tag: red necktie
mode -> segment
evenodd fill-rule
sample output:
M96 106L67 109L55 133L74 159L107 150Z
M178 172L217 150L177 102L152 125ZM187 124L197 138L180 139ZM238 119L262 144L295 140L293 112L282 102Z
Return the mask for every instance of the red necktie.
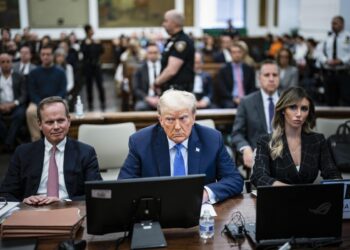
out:
M56 146L53 146L51 150L51 153L49 161L48 179L47 184L47 196L59 197L58 187L59 183L58 178L58 168L56 162L55 156L56 150L57 149Z

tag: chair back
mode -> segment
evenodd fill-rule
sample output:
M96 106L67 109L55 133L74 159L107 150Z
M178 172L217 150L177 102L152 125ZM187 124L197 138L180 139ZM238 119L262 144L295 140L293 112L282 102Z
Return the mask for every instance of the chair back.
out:
M211 119L205 119L201 120L196 120L196 123L201 125L204 126L205 126L215 129L215 124L213 120Z
M326 139L331 135L335 134L339 125L345 122L350 119L339 119L321 118L316 118L316 129L315 127L316 132L324 134L324 135Z
M84 124L80 125L78 132L78 140L85 143L89 144L95 148L98 159L99 165L101 170L115 168L121 168L127 156L128 152L128 145L129 137L136 131L135 124L131 122L126 123L114 124L106 125L102 125Z

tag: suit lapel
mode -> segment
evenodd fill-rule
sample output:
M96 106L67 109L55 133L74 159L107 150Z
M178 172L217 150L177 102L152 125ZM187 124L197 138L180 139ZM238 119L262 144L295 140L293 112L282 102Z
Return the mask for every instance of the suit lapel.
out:
M194 125L192 129L191 134L189 138L188 147L188 174L198 174L200 169L200 164L201 148L201 144L196 131L196 125Z
M63 168L65 184L67 189L67 191L69 194L71 189L72 190L73 183L72 183L75 179L73 175L72 174L74 171L76 160L77 152L74 146L72 141L68 138L67 139L65 147Z
M170 163L169 146L167 138L165 133L162 127L158 124L155 128L154 131L155 135L151 138L155 138L154 149L153 151L155 154L156 161L158 170L159 176L170 176L171 172L170 171Z
M264 106L264 105L261 92L259 91L258 95L257 96L257 101L255 103L255 108L257 111L259 119L263 125L264 131L268 132L266 121Z
M227 82L229 92L232 93L234 86L234 73L232 67L232 63L227 63L228 67L227 74L228 81Z
M30 167L31 175L30 173L31 178L32 186L31 194L37 194L38 189L40 184L41 177L43 169L43 165L45 153L45 148L44 141L45 140L41 139L34 144L34 146L31 163Z
M150 84L149 79L149 75L148 66L147 62L146 62L143 67L143 71L144 71L142 75L144 76L143 83L144 81L144 87L143 87L146 93L148 93L149 86Z

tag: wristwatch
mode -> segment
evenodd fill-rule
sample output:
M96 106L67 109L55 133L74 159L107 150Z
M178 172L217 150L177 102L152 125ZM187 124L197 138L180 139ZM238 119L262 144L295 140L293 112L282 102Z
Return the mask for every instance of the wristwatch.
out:
M17 106L19 106L19 104L20 104L18 100L14 100L14 104Z

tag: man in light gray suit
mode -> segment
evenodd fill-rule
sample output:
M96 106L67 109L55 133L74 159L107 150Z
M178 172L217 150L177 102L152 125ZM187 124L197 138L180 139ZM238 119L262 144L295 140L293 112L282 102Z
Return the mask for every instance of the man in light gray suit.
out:
M258 138L262 135L267 133L271 133L271 122L275 105L278 100L278 89L280 80L279 75L279 68L275 61L267 60L262 62L259 74L260 90L254 92L246 96L242 99L238 108L233 127L232 136L232 141L237 151L243 154L243 163L245 167L251 168L254 164L254 152Z

